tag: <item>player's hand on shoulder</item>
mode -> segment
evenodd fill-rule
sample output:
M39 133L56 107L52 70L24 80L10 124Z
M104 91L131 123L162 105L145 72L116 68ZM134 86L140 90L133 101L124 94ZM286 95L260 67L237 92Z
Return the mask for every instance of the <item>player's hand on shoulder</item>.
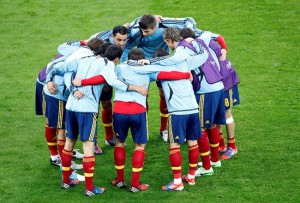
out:
M150 65L150 61L145 59L140 59L142 60L138 60L138 64L141 65Z
M82 79L78 77L79 78L75 78L72 82L73 85L76 86L81 86L82 85L81 81L82 83Z
M128 29L130 27L130 23L126 23L122 25Z
M161 21L163 17L164 16L158 15L154 15L155 18L158 23L161 23Z
M193 76L191 72L190 73L190 78L189 79L191 83L193 80Z
M224 61L226 59L227 55L227 50L225 49L221 49L221 56L219 57L220 61Z
M183 40L187 41L185 42L191 43L194 39L190 37L187 38Z

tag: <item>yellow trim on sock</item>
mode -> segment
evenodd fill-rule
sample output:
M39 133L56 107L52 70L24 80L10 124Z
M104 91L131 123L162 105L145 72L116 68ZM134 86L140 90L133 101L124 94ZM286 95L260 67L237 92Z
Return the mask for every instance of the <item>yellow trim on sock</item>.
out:
M103 126L106 127L112 127L112 123L103 123Z
M72 151L70 152L64 150L61 152L67 155L72 155Z
M176 150L173 150L169 151L170 156L171 155L174 154L181 151L180 150L180 149Z
M57 146L57 142L47 142L47 145L50 146Z
M72 169L69 167L62 167L62 171L70 171Z
M210 144L210 147L218 147L219 145L219 143L215 144Z
M87 177L93 177L94 175L94 173L84 173L84 176Z
M124 169L124 165L119 166L115 165L115 168L118 169Z
M83 157L83 162L91 162L95 161L95 157L89 158L87 158Z
M189 163L189 167L196 167L198 165L196 164L198 163L194 164Z
M132 168L132 172L141 172L143 168Z
M198 145L194 145L194 146L189 147L189 150L193 150L198 148Z
M166 118L170 115L168 114L160 113L160 116Z
M235 143L235 138L233 139L228 139L227 142L230 143Z
M177 167L171 167L173 171L174 170L181 170L181 166Z
M206 156L210 154L210 152L208 150L207 152L199 153L201 157L202 156Z
M65 140L62 141L58 140L57 143L59 145L65 145Z

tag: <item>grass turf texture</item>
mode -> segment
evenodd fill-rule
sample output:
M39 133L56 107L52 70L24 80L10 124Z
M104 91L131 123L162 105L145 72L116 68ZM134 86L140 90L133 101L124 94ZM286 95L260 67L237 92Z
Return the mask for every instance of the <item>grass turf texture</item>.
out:
M97 157L94 184L104 186L107 190L106 194L90 198L88 202L139 202L143 201L154 202L220 202L296 202L300 200L299 189L299 131L297 127L300 123L299 100L300 73L299 68L299 4L296 0L286 1L279 0L225 1L144 1L136 0L92 1L16 0L12 1L2 0L0 4L0 45L1 49L0 72L1 89L0 98L0 146L1 152L0 167L0 202L81 202L87 199L83 196L84 184L66 191L60 189L61 175L57 168L49 165L49 157L44 136L44 118L35 116L34 107L35 80L39 71L56 53L56 47L67 40L88 38L92 34L126 22L131 22L135 17L150 13L171 17L179 17L192 16L197 22L199 28L222 34L225 38L229 48L228 56L237 70L241 80L239 87L242 104L232 110L236 125L236 140L240 151L233 159L222 162L222 168L215 170L214 176L197 178L196 186L185 185L184 192L164 192L159 188L173 179L169 164L167 145L158 137L159 127L158 92L155 84L151 84L149 102L149 120L150 140L146 150L147 154L144 169L141 176L141 181L150 184L150 190L135 194L112 187L109 182L115 177L112 148L104 146L103 128L100 121L99 127L100 143L106 154ZM126 181L130 183L132 143L129 137L127 144ZM187 145L182 147L183 159L183 173L187 172ZM81 143L77 142L77 148L81 148Z

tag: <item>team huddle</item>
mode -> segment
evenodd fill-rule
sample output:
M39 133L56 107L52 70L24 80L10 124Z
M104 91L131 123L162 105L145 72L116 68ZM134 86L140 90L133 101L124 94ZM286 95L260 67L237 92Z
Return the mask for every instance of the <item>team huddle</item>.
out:
M150 83L155 81L159 90L160 128L159 134L164 142L169 143L169 160L174 179L162 187L162 190L169 191L173 190L180 191L184 189L184 183L195 185L197 176L213 175L213 167L221 167L221 160L229 159L237 153L237 147L235 143L234 122L231 112L231 107L239 104L238 84L239 79L231 63L226 56L227 48L224 38L220 35L198 29L193 18L168 18L148 14L135 19L132 23L115 26L113 29L97 33L85 40L69 41L58 46L58 54L40 71L36 85L36 114L46 116L45 136L50 154L50 163L60 167L62 174L62 181L61 188L66 189L78 185L81 181L85 181L85 188L84 195L91 196L103 193L106 189L94 185L95 155L103 153L97 142L98 115L100 109L105 132L105 144L114 147L114 163L116 171L116 177L112 179L111 184L119 188L126 188L124 173L126 156L125 143L130 129L134 145L131 179L129 187L129 192L139 192L149 189L149 185L140 182L140 176L144 165L146 145L148 141L147 101L150 96L148 90ZM181 169L182 163L180 147L186 143L188 147L189 170L184 176ZM78 137L83 144L83 154L74 148ZM227 135L227 147L224 140L222 128L225 124ZM76 164L71 158L82 159L82 164ZM84 176L77 173L78 169L83 169ZM113 88L115 93L113 98Z

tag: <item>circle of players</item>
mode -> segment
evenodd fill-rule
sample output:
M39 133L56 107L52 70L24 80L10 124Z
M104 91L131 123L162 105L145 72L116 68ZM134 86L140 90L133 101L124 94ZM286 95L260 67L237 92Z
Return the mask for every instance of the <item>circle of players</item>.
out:
M147 190L150 185L140 182L140 176L145 162L145 148L148 141L147 113L148 107L148 89L151 82L155 81L159 91L160 127L159 134L164 142L168 142L169 150L169 158L173 179L167 184L162 186L162 190L169 191L182 191L184 187L184 182L190 185L195 185L197 176L213 175L213 168L221 166L221 160L231 159L237 152L234 132L235 126L230 107L240 104L238 89L239 79L235 70L227 57L227 44L221 35L206 31L197 28L195 20L191 17L181 18L168 18L157 15L145 14L132 22L116 26L112 29L94 34L87 40L69 41L58 46L58 53L39 73L36 84L36 115L45 115L46 119L45 134L50 155L50 164L59 166L62 172L62 189L67 189L77 185L85 180L84 196L91 196L103 193L105 188L94 185L95 155L103 153L97 142L97 135L98 115L101 103L101 116L105 131L105 144L114 147L114 163L116 171L116 177L112 179L111 184L119 188L127 188L124 173L126 156L125 143L130 128L134 146L132 157L132 170L129 191L134 193ZM182 159L180 148L185 142L188 147L189 167L187 172L184 176L181 169ZM74 146L79 137L83 144L83 155ZM225 143L222 129L225 125L227 136L227 147ZM82 159L82 164L76 164L71 158ZM76 173L83 168L84 176ZM113 93L115 88L114 101L112 105Z

